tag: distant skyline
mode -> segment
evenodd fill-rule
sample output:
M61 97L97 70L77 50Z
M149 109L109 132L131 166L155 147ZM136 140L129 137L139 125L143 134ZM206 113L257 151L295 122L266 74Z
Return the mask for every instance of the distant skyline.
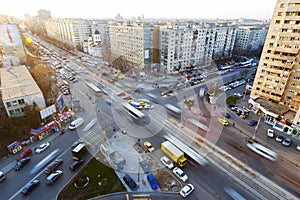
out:
M0 0L0 14L5 14L14 16L20 18L24 18L24 14L27 13L33 16L36 16L38 10L47 10L51 11L52 17L67 18L114 18L119 12L122 17L127 18L136 17L144 15L147 18L222 18L226 19L239 18L264 19L271 19L276 2L276 0L186 0L182 1L160 0L143 1L139 0L107 0L109 1L93 0L74 1L68 0Z

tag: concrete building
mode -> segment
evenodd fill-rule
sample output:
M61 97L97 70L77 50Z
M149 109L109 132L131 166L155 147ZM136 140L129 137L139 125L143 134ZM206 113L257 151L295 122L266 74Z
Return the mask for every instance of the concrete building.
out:
M299 51L300 47L300 31L299 27L300 21L300 0L286 1L288 0L278 0L276 4L264 46L251 93L251 98L256 99L261 98L274 103L283 105L291 110L296 112L299 110L300 94L300 63L299 65L300 55Z
M102 43L101 39L101 35L98 30L95 30L92 35L88 37L88 39L83 42L83 52L87 53L93 56L94 57L102 57L102 53L101 44Z
M232 55L233 46L235 39L236 29L233 27L216 27L215 25L205 24L200 25L186 24L179 24L175 22L173 24L160 27L159 40L159 47L160 51L159 53L160 65L166 73L177 73L178 71L190 69L195 67L199 69L210 66L214 59L219 60L217 59L230 58Z
M84 41L85 40L92 34L91 29L91 25L89 21L88 20L80 19L70 19L54 18L45 22L46 29L48 37L55 39L63 43L69 44L73 47L80 46L82 46Z
M237 55L251 55L255 54L255 53L260 55L260 53L263 47L266 37L268 29L264 26L261 27L257 26L239 26L237 30L235 42L234 47L234 54Z
M146 67L150 66L152 59L152 48L153 26L149 24L145 23L138 22L130 23L124 22L120 22L116 25L110 25L109 28L111 47L111 53L116 57L123 57L134 64L135 68L142 69Z
M1 84L1 88L2 100L6 111L8 116L12 117L13 116L15 117L22 116L24 111L25 104L32 105L34 101L41 110L46 107L45 101L43 95L43 94L31 75L26 66L22 65L21 66L17 66L5 68L0 68Z

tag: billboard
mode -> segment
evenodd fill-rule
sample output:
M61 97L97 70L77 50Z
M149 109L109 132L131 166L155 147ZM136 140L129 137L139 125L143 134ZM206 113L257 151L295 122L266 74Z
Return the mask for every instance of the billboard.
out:
M62 112L65 107L65 105L63 95L60 95L57 99L57 104L59 112Z
M52 105L40 111L41 119L44 119L49 116L55 113L56 113L56 109L55 104Z

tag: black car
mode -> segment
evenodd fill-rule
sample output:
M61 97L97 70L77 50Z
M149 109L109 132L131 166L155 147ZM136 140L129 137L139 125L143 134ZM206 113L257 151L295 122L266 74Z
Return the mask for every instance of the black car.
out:
M85 160L81 159L80 160L73 162L69 167L70 170L74 172L75 171L79 168L80 164L81 166L84 161Z
M231 117L229 113L225 112L227 113L224 114L226 118L230 118Z
M31 193L33 189L34 190L40 183L40 181L36 179L37 180L34 180L30 182L25 185L21 192L23 195L27 195Z
M129 187L132 191L136 190L138 187L138 186L134 180L127 174L125 174L125 176L123 178L124 181Z
M50 174L48 173L52 173L63 163L63 159L61 158L59 158L55 160L46 167L45 172L45 173Z
M26 165L31 159L30 157L26 157L28 158L24 158L17 162L16 167L15 165L15 170L18 171Z
M236 105L234 104L228 104L228 108L236 107Z

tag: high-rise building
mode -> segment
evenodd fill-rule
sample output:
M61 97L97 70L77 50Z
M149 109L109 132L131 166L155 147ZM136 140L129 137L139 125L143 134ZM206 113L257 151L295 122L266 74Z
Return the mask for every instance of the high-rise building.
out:
M115 57L123 56L127 60L134 64L135 68L144 69L144 67L150 64L152 60L152 46L153 26L149 24L140 22L129 23L125 22L120 22L116 25L110 25L109 30L111 46L111 52Z
M53 38L59 41L70 45L74 47L78 45L82 46L84 41L85 40L92 34L91 29L91 25L90 21L82 19L70 19L54 18L45 22L45 24L47 32L48 37Z
M299 109L300 95L300 51L299 53L300 45L300 30L299 26L300 22L300 0L277 0L277 1L269 28L268 32L259 63L251 93L251 98L256 99L260 98L274 103L283 105L287 107L291 110L296 111Z
M263 26L239 26L237 30L235 43L234 46L234 54L237 55L256 55L254 54L260 55L262 49L265 41L268 30L267 27Z

